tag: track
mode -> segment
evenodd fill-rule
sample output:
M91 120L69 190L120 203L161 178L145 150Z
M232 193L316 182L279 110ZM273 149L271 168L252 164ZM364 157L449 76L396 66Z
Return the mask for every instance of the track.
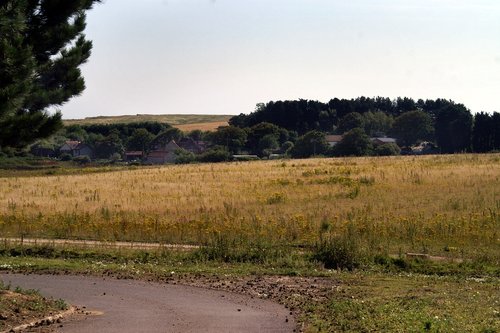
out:
M60 327L56 326L51 329L55 332L180 332L292 332L295 327L294 321L285 308L272 302L230 293L185 286L153 283L131 280L121 280L76 276L0 274L0 279L7 283L24 288L37 289L44 295L64 299L69 303L101 314L88 316L78 319L66 319Z

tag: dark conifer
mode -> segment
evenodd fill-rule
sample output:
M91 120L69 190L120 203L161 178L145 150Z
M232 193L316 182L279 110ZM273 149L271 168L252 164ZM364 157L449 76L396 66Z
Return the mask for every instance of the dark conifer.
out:
M87 61L91 53L92 43L86 40L83 32L85 28L85 11L90 9L98 0L5 0L0 3L0 148L8 146L18 148L23 147L37 139L49 136L62 126L60 111L50 115L49 108L61 106L71 98L83 92L85 85L79 66Z

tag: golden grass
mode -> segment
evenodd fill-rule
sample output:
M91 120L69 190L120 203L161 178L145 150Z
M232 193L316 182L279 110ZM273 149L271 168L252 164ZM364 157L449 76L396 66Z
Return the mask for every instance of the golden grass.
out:
M500 154L407 157L320 159L248 162L155 167L105 173L46 177L0 178L0 234L7 236L86 238L106 240L136 240L191 243L204 243L213 235L222 234L229 237L280 245L287 244L310 245L327 235L355 235L368 250L383 252L414 251L469 256L486 254L496 256L500 255Z
M153 121L164 123L167 123L173 126L191 124L200 124L218 122L227 123L232 116L230 115L217 115L183 114L166 114L160 115L139 114L135 115L107 116L91 117L80 119L66 119L62 121L66 126L71 125L80 125L103 124L128 123L138 122Z
M209 131L213 131L217 130L218 127L224 126L228 126L228 122L226 121L219 121L217 122L211 122L199 123L187 124L177 125L173 126L184 132L189 132L195 130Z

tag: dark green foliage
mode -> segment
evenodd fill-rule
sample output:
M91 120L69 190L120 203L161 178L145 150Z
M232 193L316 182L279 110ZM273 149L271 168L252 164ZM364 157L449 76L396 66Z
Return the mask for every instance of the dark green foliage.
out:
M216 145L225 146L228 150L234 154L237 154L245 145L247 138L247 132L239 127L231 126L226 126L224 127L220 127L214 132L209 134L209 139Z
M298 139L293 147L290 151L292 157L297 158L304 158L317 155L327 154L329 150L329 145L325 138L325 134L322 132L314 130L316 131L311 131L300 137Z
M159 133L152 141L151 144L152 147L163 146L167 145L171 140L177 141L183 137L183 132L176 128L171 127Z
M462 104L448 104L448 105L438 110L436 114L435 129L435 134L437 143L440 148L442 153L452 153L469 151L471 147L472 119L472 116L469 110Z
M271 153L279 148L279 144L278 139L277 137L271 134L267 134L260 139L258 145L259 155L264 156L269 156Z
M97 124L78 126L83 129L88 133L100 134L104 136L108 136L112 132L117 132L123 140L132 135L136 129L145 129L154 135L157 135L162 132L166 130L171 128L171 126L167 124L156 122L138 122L134 123L124 123L102 124ZM70 125L65 128L71 128L79 125Z
M277 140L279 140L282 133L280 128L274 124L264 122L251 126L248 130L247 142L246 147L252 152L261 156L262 150L260 145L260 141L267 135L269 139L271 135Z
M176 156L175 163L178 164L187 164L192 163L196 161L196 157L194 153L187 151L183 149L179 149L175 152Z
M478 152L482 153L500 149L500 113L494 112L492 115L482 112L475 115L474 119L474 123L472 133L472 147L474 152Z
M343 138L338 144L333 147L333 154L336 156L361 156L370 155L372 152L372 144L369 137L366 134L361 128L355 128L344 134Z
M92 46L83 34L85 26L85 11L90 9L97 0L58 1L54 0L5 0L0 5L0 147L7 146L21 148L39 138L48 137L62 127L61 113L47 114L48 107L59 106L83 91L85 86L79 67L88 60Z
M198 160L201 162L222 162L227 161L231 159L231 155L229 151L223 147L219 146L215 146L210 149L206 151L198 156Z
M360 257L355 242L351 239L344 237L332 237L326 240L323 240L316 245L313 251L312 259L324 264L325 268L330 269L343 269L352 270L356 268L360 265Z
M337 132L338 134L342 134L351 130L355 128L364 128L365 123L364 118L362 114L355 112L353 112L346 115L342 118L340 120L337 128Z
M123 143L119 136L117 132L113 132L102 140L96 141L95 146L95 154L97 158L105 159L109 159L115 154L122 155L124 152L124 148Z
M138 128L133 131L132 135L128 138L127 143L127 150L134 151L141 151L145 153L149 150L150 145L154 138L154 135L144 128Z
M230 119L230 124L243 128L252 127L263 122L271 123L287 130L303 134L312 130L321 130L327 132L342 132L354 126L361 126L369 136L387 134L392 124L393 118L409 113L415 118L415 111L421 117L420 121L423 127L417 127L421 132L416 135L414 126L409 128L413 131L400 130L403 124L396 124L396 130L403 141L413 143L419 140L432 140L434 136L443 153L465 151L470 150L470 142L472 123L472 117L469 110L462 105L446 99L426 100L421 100L416 101L410 98L398 98L394 100L381 97L372 98L360 97L355 99L341 99L335 98L326 103L305 100L287 101L272 101L266 104L258 104L256 110L248 115L241 114ZM248 147L255 151L257 143L251 140L249 135ZM352 113L360 114L362 118L351 115L352 119L346 118L341 123L340 120ZM500 141L500 134L494 134L496 142ZM399 120L408 120L408 115ZM429 119L432 121L429 129ZM285 142L280 137L280 143ZM422 114L426 115L425 119Z
M430 140L432 139L434 130L433 126L433 122L429 114L418 110L416 111L411 111L403 113L395 119L392 128L392 135L397 139L399 144L403 146L411 146L419 141Z
M399 155L401 152L401 150L397 144L391 143L388 143L377 146L374 150L376 155L379 156L390 156Z
M90 160L89 156L84 155L82 156L78 156L73 158L73 161L79 164L84 165L90 163L91 160Z
M380 111L372 112L370 111L363 114L363 123L365 132L370 136L383 136L389 133L393 125L394 121L392 116Z

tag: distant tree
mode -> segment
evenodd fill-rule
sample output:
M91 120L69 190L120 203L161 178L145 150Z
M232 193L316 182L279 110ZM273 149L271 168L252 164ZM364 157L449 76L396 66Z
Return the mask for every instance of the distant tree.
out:
M172 127L171 127L161 132L155 137L151 143L151 146L163 146L167 144L172 140L176 141L180 140L183 136L183 132L176 128Z
M95 154L97 158L106 159L111 159L114 154L118 154L122 156L124 152L124 148L123 143L119 136L117 132L113 132L108 136L101 140L95 143Z
M487 113L481 112L474 115L474 120L472 134L472 147L474 152L484 153L490 151L494 149L494 131L492 117Z
M231 126L226 126L222 127L219 127L215 132L211 132L208 136L209 138L215 145L224 146L231 152L234 154L236 154L245 146L247 138L247 132L239 127Z
M81 141L87 141L88 137L88 134L81 126L77 125L72 125L64 128L65 129L65 136L70 139L72 140Z
M60 112L50 115L47 110L61 105L84 90L85 86L79 67L88 60L92 46L83 34L85 26L85 13L97 0L56 1L52 0L5 0L0 3L0 147L12 147L21 148L38 139L48 137L62 127Z
M493 132L493 149L496 150L500 150L500 113L498 112L494 112L491 117Z
M268 156L273 151L278 149L279 147L279 142L276 136L272 134L267 134L260 139L258 144L259 154L257 155L264 156Z
M290 152L292 157L297 158L306 158L311 156L320 155L328 153L329 148L329 144L326 140L324 133L316 130L309 132L298 138L295 144Z
M451 153L467 151L471 149L472 116L469 110L463 104L448 104L448 105L440 109L436 112L435 133L437 143L442 153Z
M187 151L183 149L178 149L175 153L176 157L175 162L177 164L187 164L192 163L196 161L196 157L194 153Z
M333 154L336 156L361 156L370 155L372 152L372 144L370 138L366 134L361 128L354 128L343 135L342 140L338 144L333 147Z
M287 141L283 143L280 149L280 152L283 154L290 154L294 146L294 143L290 141Z
M386 143L375 147L374 151L376 155L381 156L388 156L399 155L401 151L401 150L397 144L391 143Z
M365 122L363 115L357 112L351 112L340 119L337 129L337 134L342 134L351 130L355 128L364 128Z
M278 141L282 133L280 127L270 123L263 122L255 125L249 128L248 130L247 145L246 145L249 150L257 154L259 154L260 147L259 146L260 141L264 136L273 135Z
M366 134L370 136L380 136L389 133L392 127L394 120L392 116L380 111L375 112L367 112L363 114L363 123L364 129Z
M219 146L214 146L208 150L199 155L198 155L197 159L201 162L220 162L229 161L231 158L231 154L225 147Z
M196 129L197 130L193 130L188 133L187 134L186 136L193 139L193 140L197 141L201 141L203 139L204 135L203 131Z
M145 153L149 150L151 143L155 137L154 135L144 128L138 128L140 129L135 129L131 136L128 138L127 145L127 150L137 151L141 151Z
M422 111L410 111L402 114L395 119L392 128L391 133L398 141L402 146L410 146L421 140L429 140L432 138L434 129L431 117L426 113Z

